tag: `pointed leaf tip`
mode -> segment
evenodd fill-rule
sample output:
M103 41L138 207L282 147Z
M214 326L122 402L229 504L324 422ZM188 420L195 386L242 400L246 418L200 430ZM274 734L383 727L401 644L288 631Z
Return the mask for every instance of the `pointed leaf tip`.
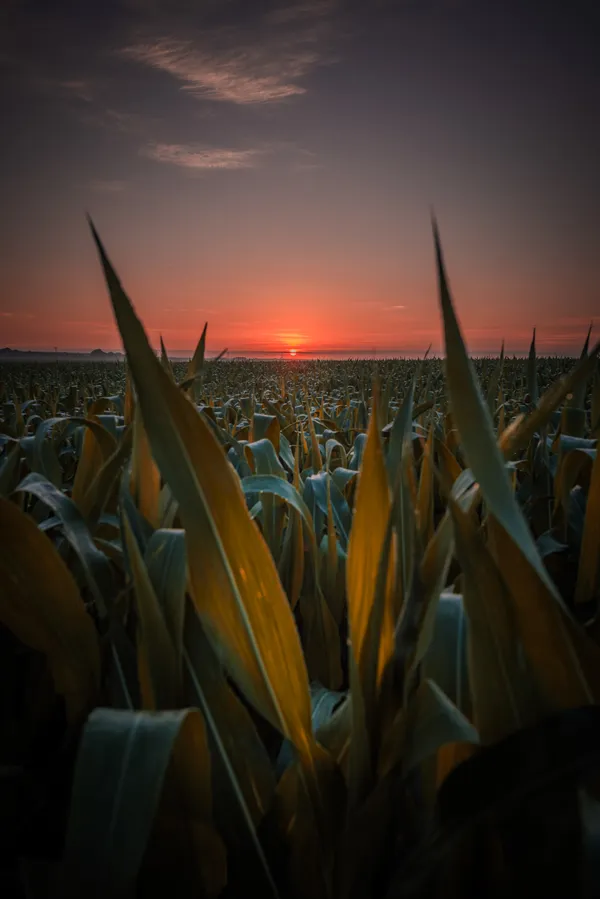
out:
M447 288L447 278L444 258L439 230L436 218L433 215L432 220L432 226L434 241L435 252L438 270L438 275L445 288Z
M99 241L99 237L93 220L90 214L86 211L86 218L94 239L97 244Z

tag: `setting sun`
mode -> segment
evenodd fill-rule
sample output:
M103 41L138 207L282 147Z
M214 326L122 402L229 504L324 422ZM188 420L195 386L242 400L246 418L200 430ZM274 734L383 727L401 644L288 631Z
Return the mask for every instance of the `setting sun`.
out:
M295 357L297 352L296 349L290 349L289 353L291 357L292 356Z

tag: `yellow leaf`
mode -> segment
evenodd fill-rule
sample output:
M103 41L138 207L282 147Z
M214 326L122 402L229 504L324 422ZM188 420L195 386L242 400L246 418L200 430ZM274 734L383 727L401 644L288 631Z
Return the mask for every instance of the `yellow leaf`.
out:
M308 419L308 423L311 446L311 458L313 471L314 475L321 471L322 467L322 461L319 446L315 429L310 410L310 400L307 399L306 404L306 408Z
M72 499L81 508L86 494L92 483L98 471L117 449L117 444L115 439L102 425L96 415L90 415L89 420L93 423L93 427L85 427L82 444L82 449L76 471L72 492Z
M446 375L454 419L460 434L461 446L470 468L478 482L489 513L500 526L498 531L505 535L508 541L499 538L506 549L506 559L513 559L515 550L524 564L502 564L507 577L513 577L514 589L510 591L524 597L518 605L524 619L519 621L519 630L525 643L524 627L533 639L533 630L539 628L535 646L543 647L539 666L548 666L548 659L554 658L551 668L556 672L547 679L560 690L554 696L558 704L591 701L590 689L577 658L562 616L567 614L558 591L547 572L521 509L514 494L513 487L497 443L489 410L483 399L472 363L468 357L448 287L437 226L434 221L434 237L438 270L440 303L444 325L446 353ZM538 601L536 616L531 615L532 603L525 598L523 585L514 581L515 568L527 580ZM536 677L546 676L534 662ZM539 632L543 628L548 639L542 641Z
M423 454L419 481L417 507L419 534L423 546L427 545L433 533L433 468L432 464L434 427L432 422Z
M186 532L190 581L193 598L208 635L230 673L252 704L297 747L306 769L310 772L316 747L312 733L307 672L293 615L267 546L249 514L239 480L207 422L169 378L150 347L143 328L110 263L97 236L94 232L118 325L127 355L152 453L179 506L179 513Z
M71 720L77 719L94 700L100 683L100 656L98 639L93 621L87 613L71 574L47 537L39 530L34 521L7 500L0 499L0 621L22 642L46 656L57 692L65 697L67 712Z
M347 570L347 583L349 627L352 652L359 668L365 655L365 641L374 600L378 570L391 510L391 499L376 415L372 413L357 489L355 508L348 547ZM386 607L379 636L378 662L377 669L380 676L393 650L393 621L391 604L386 598ZM390 559L389 572L393 573L393 559ZM391 599L391 582L388 586L388 599Z
M136 599L137 610L140 622L140 645L143 661L140 666L149 679L156 709L163 710L178 708L180 704L181 682L176 652L145 564L134 536L126 512L123 518L127 552L131 568Z
M144 427L139 405L134 414L132 459L131 464L131 483L130 488L138 509L142 515L155 530L160 526L160 473L154 461Z
M126 378L124 402L124 424L127 428L133 421L135 404L129 369L127 367L126 374Z
M487 521L491 550L512 598L515 618L520 639L534 677L546 704L546 713L556 709L565 709L587 704L593 701L590 689L574 646L567 623L567 617L525 555L522 547L517 545L495 518L490 515Z
M450 497L450 506L453 522L457 555L463 572L463 600L469 623L467 640L470 689L473 707L473 719L483 744L494 743L516 730L533 723L539 715L540 704L535 682L519 650L519 636L513 603L500 573L483 540L471 515Z
M378 692L382 676L394 650L394 564L391 498L378 425L377 398L374 393L374 402L357 490L356 504L348 549L347 568L347 591L351 657L350 662L350 688L352 693L353 735L350 750L350 801L353 806L363 799L370 786L373 775L376 711Z

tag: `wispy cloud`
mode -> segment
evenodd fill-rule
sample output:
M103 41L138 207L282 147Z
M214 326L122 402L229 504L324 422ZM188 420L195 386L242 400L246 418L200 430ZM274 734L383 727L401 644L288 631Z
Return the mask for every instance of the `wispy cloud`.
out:
M116 193L125 190L127 186L127 182L118 180L93 180L89 186L92 191L102 193Z
M386 310L391 311L395 311L404 310L406 306L402 305L391 305L393 306L389 306L385 307Z
M99 78L81 78L77 77L64 79L47 74L39 60L29 60L25 57L16 60L15 64L22 73L22 78L32 89L50 97L65 102L74 102L78 104L93 104L105 86Z
M0 317L8 318L12 318L13 317L13 313L9 311L0 311Z
M282 99L304 93L306 89L296 82L318 63L318 55L313 51L305 49L278 60L267 58L259 48L232 49L220 55L196 49L191 42L173 40L166 38L151 44L138 44L125 49L126 54L137 61L167 72L182 82L185 89L204 99L223 100L241 104L259 103Z
M153 35L148 39L138 37L119 51L125 57L169 74L181 83L182 88L198 98L242 104L257 104L281 100L306 93L306 88L300 81L318 66L334 62L335 58L329 47L332 32L329 15L336 3L331 0L319 2L294 3L269 13L245 28L225 26L201 30L194 35L179 35L176 31Z
M235 170L252 168L258 165L260 157L269 151L265 149L245 149L213 148L198 146L177 144L155 143L141 149L141 154L160 163L165 163L192 170Z

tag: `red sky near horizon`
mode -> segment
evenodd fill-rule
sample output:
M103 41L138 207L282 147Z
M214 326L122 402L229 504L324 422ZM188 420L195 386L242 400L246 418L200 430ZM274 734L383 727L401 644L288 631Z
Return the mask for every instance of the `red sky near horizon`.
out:
M600 69L583 0L563 14L546 9L542 18L535 3L463 0L372 0L273 0L260 5L173 0L115 0L100 9L66 0L8 2L0 13L0 102L8 140L2 148L2 289L0 295L0 345L26 349L120 349L119 338L84 213L88 210L155 347L161 334L171 353L191 351L208 320L208 351L342 353L442 351L429 207L435 206L456 306L471 352L497 352L504 338L508 353L526 351L536 326L538 352L578 354L591 320L600 320L598 231L600 132L596 114L600 98Z

